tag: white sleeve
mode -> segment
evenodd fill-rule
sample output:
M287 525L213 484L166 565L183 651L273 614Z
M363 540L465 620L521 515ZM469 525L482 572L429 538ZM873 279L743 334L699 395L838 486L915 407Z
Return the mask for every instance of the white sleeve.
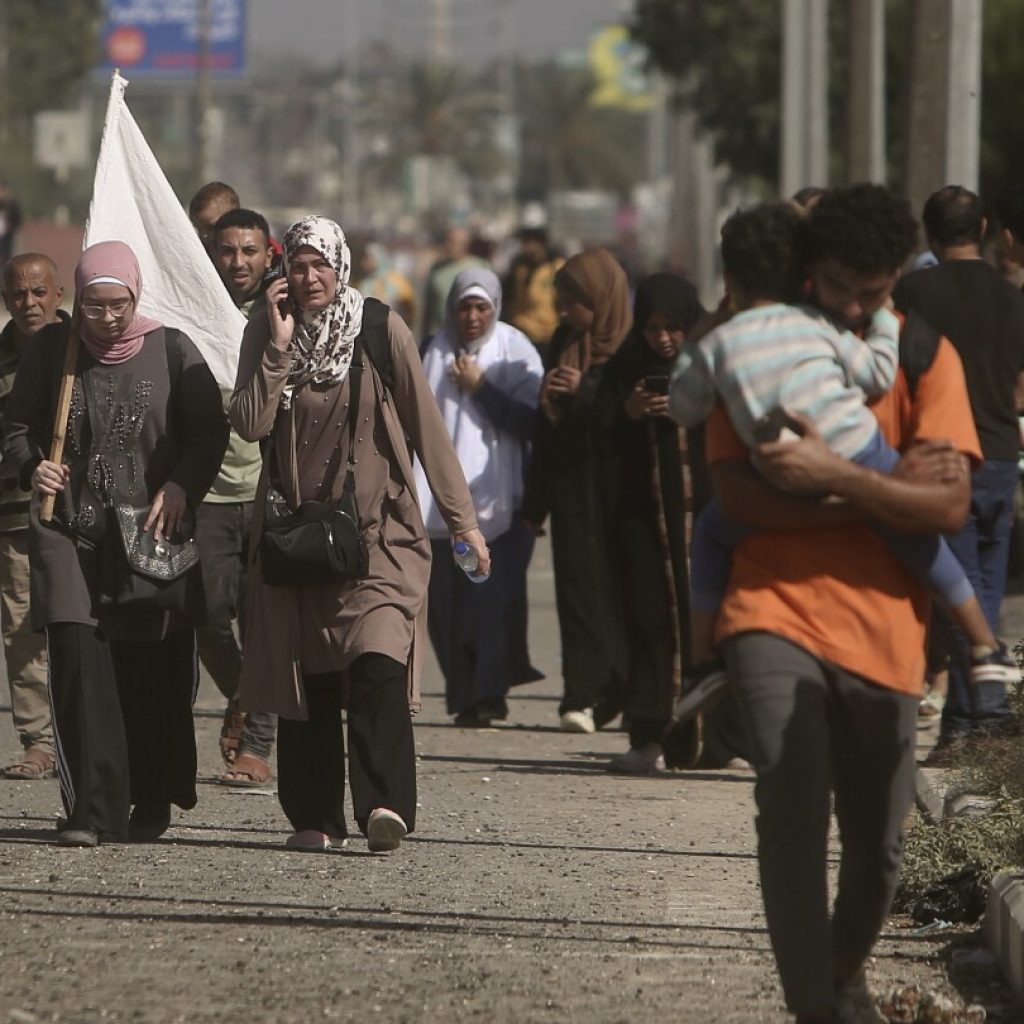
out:
M714 336L713 332L697 343L684 342L671 376L669 392L669 412L673 419L683 427L691 428L700 424L710 415L717 401L717 394L711 364L705 347Z
M831 332L829 337L846 374L849 383L862 389L868 397L875 397L887 393L893 386L898 370L900 321L892 312L883 308L875 312L866 336L862 338L850 332L839 332L830 326L825 329Z

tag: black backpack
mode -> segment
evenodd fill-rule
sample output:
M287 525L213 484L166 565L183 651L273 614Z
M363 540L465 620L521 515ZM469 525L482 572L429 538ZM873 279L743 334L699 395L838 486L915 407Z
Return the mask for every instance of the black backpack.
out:
M931 366L935 358L941 337L940 333L928 321L912 310L900 310L905 319L899 337L899 365L903 369L911 397L914 397L919 379Z
M391 308L373 297L367 297L364 301L361 341L371 363L381 379L385 390L385 397L393 391L394 381L394 370L388 330L388 318Z

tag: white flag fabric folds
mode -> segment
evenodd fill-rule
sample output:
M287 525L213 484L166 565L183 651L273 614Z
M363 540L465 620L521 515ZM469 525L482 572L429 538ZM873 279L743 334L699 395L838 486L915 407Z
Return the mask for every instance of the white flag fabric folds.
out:
M242 313L236 308L179 201L126 104L124 94L128 81L115 72L111 87L84 244L88 246L101 241L122 240L133 248L144 276L141 311L185 332L197 345L222 389L230 391L234 385L240 341L246 322Z

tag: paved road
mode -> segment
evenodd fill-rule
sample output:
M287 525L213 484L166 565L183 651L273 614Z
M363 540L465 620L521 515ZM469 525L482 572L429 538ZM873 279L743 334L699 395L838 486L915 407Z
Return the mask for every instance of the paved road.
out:
M533 1022L778 1022L785 1021L761 911L752 833L752 777L747 772L714 772L650 779L617 778L603 767L609 754L624 747L623 733L567 736L556 731L557 647L549 558L540 550L531 580L533 646L548 681L513 691L510 726L484 731L456 730L443 714L437 668L427 670L425 708L416 726L420 763L420 828L396 856L368 856L363 841L324 856L284 851L286 825L272 790L235 792L215 784L220 700L207 684L198 703L201 784L199 807L176 818L164 841L147 846L106 846L93 851L64 850L52 844L52 823L60 802L55 782L0 784L0 1022L188 1021ZM912 982L949 991L944 963L949 937L917 936L896 921L879 947L873 974L880 984ZM3 715L0 750L11 751L14 733Z

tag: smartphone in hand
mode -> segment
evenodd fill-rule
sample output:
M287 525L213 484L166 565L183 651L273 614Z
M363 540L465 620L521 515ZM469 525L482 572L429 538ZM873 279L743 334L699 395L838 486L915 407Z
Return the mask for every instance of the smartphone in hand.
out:
M664 396L668 394L669 388L669 375L666 373L654 373L645 376L643 382L643 390L649 393Z

